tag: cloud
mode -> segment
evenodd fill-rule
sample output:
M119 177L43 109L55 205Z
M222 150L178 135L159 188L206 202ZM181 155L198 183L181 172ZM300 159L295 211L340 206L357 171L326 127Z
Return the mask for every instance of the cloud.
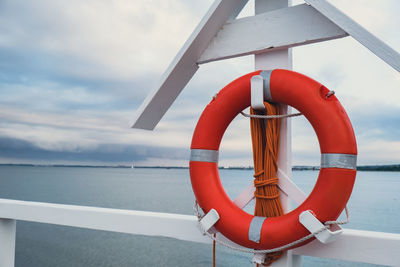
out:
M0 163L27 163L32 162L45 164L48 162L64 163L66 162L76 164L88 163L103 164L129 164L144 165L158 163L163 166L162 162L167 161L173 163L186 161L188 157L189 151L181 148L172 148L154 147L138 145L102 144L92 148L79 148L69 151L64 150L60 151L42 148L35 146L28 141L12 138L0 138Z
M176 48L182 44L198 22L193 17L193 13L191 9L177 1L109 1L57 1L43 0L32 2L19 0L2 2L1 21L3 32L0 42L3 51L13 52L14 56L10 58L23 64L33 72L40 70L46 73L52 73L84 79L109 80L130 80L148 75L148 73L159 73L163 71L167 63L176 54Z
M37 159L63 161L102 161L107 159L113 162L135 159L145 164L158 164L187 165L186 155L196 123L202 111L214 94L234 79L253 70L253 57L249 56L201 65L199 70L153 132L129 129L133 114L147 94L157 83L161 75L213 1L140 0L136 1L59 1L41 0L32 2L19 0L7 0L0 3L0 108L0 138L18 143L21 148L11 146L7 148L9 152L13 149L22 155L25 148L33 161ZM295 70L306 74L334 90L351 118L359 144L360 163L390 163L399 161L398 148L400 123L396 116L400 108L398 101L400 80L399 75L369 51L350 38L293 48ZM353 1L337 0L331 2L399 51L400 47L400 37L397 33L400 19L397 15L400 5L396 0L374 1ZM252 164L248 120L238 116L225 133L221 146L221 164L247 166ZM313 130L304 118L294 118L293 123L293 164L308 164L317 165L319 161L319 147ZM241 16L251 15L254 6L250 3ZM23 156L13 155L13 161ZM2 153L3 162L8 158Z

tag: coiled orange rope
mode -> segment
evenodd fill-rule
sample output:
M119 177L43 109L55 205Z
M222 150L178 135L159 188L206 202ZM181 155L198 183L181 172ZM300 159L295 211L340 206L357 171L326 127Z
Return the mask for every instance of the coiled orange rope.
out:
M269 120L257 118L250 118L254 166L255 175L254 173L254 183L256 190L254 194L256 198L256 200L254 216L273 217L283 215L283 211L279 197L279 191L277 187L278 181L276 175L278 167L277 163L278 155L280 128L280 118L271 119ZM267 112L262 112L256 111L250 108L250 114L255 115L280 115L280 110L278 105L265 102L264 103ZM282 256L284 252L278 251L280 252L268 253L263 265L267 266L271 264ZM215 267L215 240L213 243L213 266Z
M216 242L217 241L213 240L213 267L216 267ZM215 239L216 235L214 232L214 237Z
M255 178L254 183L256 190L254 194L256 199L254 216L273 217L283 215L283 211L279 197L279 191L277 186L278 180L276 176L278 168L277 164L279 143L280 125L280 118L268 120L256 118L251 118L250 121L252 141ZM265 102L266 115L280 115L280 110L278 105ZM280 258L283 254L283 252L268 253L266 259L263 265L267 266ZM250 108L250 113L254 115L263 115L262 111L256 111Z

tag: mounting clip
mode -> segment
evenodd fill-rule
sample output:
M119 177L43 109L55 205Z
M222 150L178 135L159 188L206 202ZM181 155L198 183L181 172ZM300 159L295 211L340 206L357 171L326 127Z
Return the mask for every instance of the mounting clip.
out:
M251 77L251 107L255 110L260 110L264 111L265 110L264 101L264 80L263 76L259 75L256 75Z
M264 263L266 258L266 254L264 253L255 253L253 256L252 260L253 266L258 266Z
M217 230L213 227L215 224L220 218L219 214L218 213L215 209L211 209L199 222L199 225L200 229L205 236L206 231L207 232L211 234L213 234L217 232Z
M312 233L315 233L319 231L325 227L325 225L323 224L316 218L311 210L309 210L302 212L299 216L299 220L302 225L309 231ZM324 230L320 232L315 235L316 239L325 244L328 243L335 241L338 237L343 231L343 230L339 225L335 224L332 224L329 229Z

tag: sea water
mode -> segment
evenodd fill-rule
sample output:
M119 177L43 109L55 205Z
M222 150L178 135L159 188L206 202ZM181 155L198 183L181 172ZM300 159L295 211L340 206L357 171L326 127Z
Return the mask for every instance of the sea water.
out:
M55 167L0 166L0 198L113 208L185 214L193 214L193 205L194 199L187 169L147 169ZM141 236L36 223L18 221L17 226L16 257L16 267L75 266L212 266L212 249L210 245L181 241L170 238ZM358 172L355 187L348 205L351 213L351 223L345 227L356 229L400 233L400 173L392 172ZM221 179L228 194L233 199L252 180L252 170L220 170ZM217 266L250 266L251 256L217 246ZM301 189L307 193L311 191L319 171L293 171L293 179ZM303 266L371 266L373 265L307 257L303 257Z

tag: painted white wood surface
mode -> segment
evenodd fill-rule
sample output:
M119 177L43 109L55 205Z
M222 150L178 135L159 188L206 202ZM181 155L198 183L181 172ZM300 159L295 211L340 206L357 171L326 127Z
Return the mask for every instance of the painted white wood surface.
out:
M201 235L197 225L197 217L188 215L172 214L91 207L33 202L14 200L0 199L0 220L7 224L0 224L0 260L11 256L2 248L15 248L15 220L19 220L53 224L68 226L110 231L149 236L160 236L174 238L181 240L211 244L211 240ZM325 258L337 259L393 266L400 266L400 234L395 234L365 231L345 229L343 233L336 242L329 244L322 244L314 241L307 245L293 250L294 255L306 255Z
M180 93L198 69L197 62L206 62L211 60L210 56L199 61L199 59L211 41L225 23L236 16L247 2L249 0L216 0L205 16L170 65L162 77L159 83L144 101L135 114L134 122L132 127L151 130L155 127ZM324 0L305 0L314 8L343 30L369 49L378 56L398 71L400 71L400 54L394 50L326 1ZM270 46L263 45L258 49L252 47L254 53L263 51ZM273 11L275 6L282 8L277 0L272 2L271 7ZM241 47L238 55L248 54L250 52ZM233 55L225 55L220 58L233 57ZM284 48L284 43L280 45Z
M194 216L153 212L115 209L92 207L33 202L3 199L0 199L0 218L14 219L19 220L62 225L92 229L118 232L150 236L158 236L171 237L182 240L209 243L209 239L201 235L197 227L197 218Z
M290 48L288 49L282 49L266 53L256 54L254 58L255 66L255 70L269 70L277 68L292 69L292 52ZM290 178L292 171L291 156L292 152L291 139L291 118L281 120L279 149L278 162L278 166L286 176ZM257 15L279 9L286 8L292 5L292 0L255 0L255 15ZM284 255L277 261L272 264L273 267L297 267L301 266L301 261L300 256L293 255L290 251L284 253ZM281 192L280 197L283 209L286 214L290 209L290 199L285 193ZM281 105L281 113L286 114L290 113L290 108L286 105ZM278 172L277 177L281 178Z
M15 260L15 251L16 231L16 221L13 219L1 219L1 215L0 218L0 267L10 267L14 266Z
M272 51L268 53L256 54L254 58L255 62L255 70L269 70L278 68L287 69L292 69L292 53L291 49L281 49L276 51ZM292 170L291 157L291 118L281 120L280 139L278 161L278 167L287 177L291 177ZM279 8L285 8L292 4L290 0L255 0L255 14L264 13ZM281 194L281 198L284 210L288 211L290 208L285 206L290 202L285 194ZM281 105L281 110L282 114L288 114L290 108L286 105Z
M305 193L280 169L278 169L278 174L280 178L278 182L278 186L281 192L288 196L292 200L298 205L302 204L307 197ZM254 184L252 181L234 200L235 205L243 209L250 201L254 199L254 195L255 189Z
M134 119L133 128L138 128L152 130L158 123L170 107L176 98L198 69L197 61L212 39L222 26L227 20L235 18L242 9L248 0L216 0L201 21L179 52L169 66L161 78L159 83L147 97L137 111Z
M322 244L316 240L305 246L297 248L293 250L294 254L311 256L334 259L338 259L376 264L390 266L400 266L400 234L394 234L378 232L362 231L358 230L344 229L343 233L335 242L327 244Z
M278 169L278 178L279 176L278 186L280 189L282 191L292 200L298 205L302 204L302 203L306 200L307 196L287 175L287 174L283 172L279 167Z
M255 187L253 182L250 182L247 187L236 197L234 201L233 201L235 205L242 209L246 207L254 198Z
M303 4L272 11L253 16L230 21L227 22L213 39L198 61L199 64L205 63L218 60L275 50L345 37L347 33L333 23L323 15L307 4Z
M359 42L380 58L399 72L400 72L400 54L368 31L342 12L327 1L325 0L304 0L308 3L314 8L324 15L334 23L345 31L356 40Z

